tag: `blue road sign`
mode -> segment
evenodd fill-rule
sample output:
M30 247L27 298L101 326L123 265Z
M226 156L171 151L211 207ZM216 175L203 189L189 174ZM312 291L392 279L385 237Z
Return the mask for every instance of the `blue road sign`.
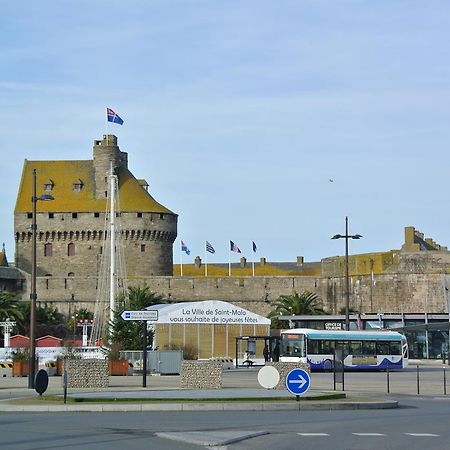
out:
M310 386L310 376L308 372L304 370L299 368L292 369L287 375L285 382L287 390L295 395L300 395L306 393Z

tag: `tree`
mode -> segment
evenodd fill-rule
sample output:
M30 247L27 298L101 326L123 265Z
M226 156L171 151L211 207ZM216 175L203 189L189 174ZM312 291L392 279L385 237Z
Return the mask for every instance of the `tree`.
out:
M309 291L305 291L299 294L295 290L289 295L281 295L274 304L275 308L269 313L268 317L272 319L272 326L278 329L281 325L278 316L283 315L321 315L325 314L322 304L321 298L316 294Z
M15 294L11 292L7 291L2 291L0 294L0 320L4 320L8 318L13 321L24 321L24 315L20 303L17 299Z
M120 316L124 310L141 310L156 304L164 303L162 297L150 291L149 287L136 287L132 286L128 288L128 299L123 295L119 296L116 303L116 308L114 312L114 320L111 326L112 331L109 344L116 349L141 350L143 345L143 325L141 321L125 321ZM153 332L148 332L148 340L149 346L153 339Z

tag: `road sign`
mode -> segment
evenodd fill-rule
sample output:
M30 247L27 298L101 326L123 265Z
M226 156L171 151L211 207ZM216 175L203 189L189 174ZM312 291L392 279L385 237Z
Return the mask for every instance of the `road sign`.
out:
M276 387L279 382L280 378L279 372L275 367L271 366L263 366L259 371L257 377L259 383L263 388L270 389Z
M285 382L287 390L295 395L300 395L306 393L310 386L310 376L308 372L304 370L299 368L292 369L287 375Z
M125 311L121 314L121 318L124 320L129 321L154 321L154 322L158 320L158 311L156 310L139 310L137 311Z

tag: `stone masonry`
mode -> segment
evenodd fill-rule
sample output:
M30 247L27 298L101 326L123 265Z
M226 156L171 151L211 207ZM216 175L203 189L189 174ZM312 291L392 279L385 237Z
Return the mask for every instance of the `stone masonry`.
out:
M64 368L67 372L67 378L68 388L104 388L109 386L109 376L108 361L106 360L90 359L78 360L64 359Z
M220 361L197 361L183 360L181 366L181 387L191 389L222 389L222 370L223 366Z

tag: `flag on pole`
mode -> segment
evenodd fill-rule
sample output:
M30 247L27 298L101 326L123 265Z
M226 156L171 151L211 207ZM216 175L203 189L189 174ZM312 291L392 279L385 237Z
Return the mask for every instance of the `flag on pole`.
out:
M237 253L241 253L241 250L235 245L233 241L230 240L230 251L236 252Z
M124 122L123 119L118 116L111 108L107 108L107 120L108 122L112 122L121 125L123 125Z
M213 254L215 253L215 250L213 246L207 241L206 242L206 251Z
M185 254L190 255L190 251L187 246L182 240L181 242L181 251L187 253Z
M256 254L257 248L257 247L254 241L252 241L252 246L253 252L255 252Z

